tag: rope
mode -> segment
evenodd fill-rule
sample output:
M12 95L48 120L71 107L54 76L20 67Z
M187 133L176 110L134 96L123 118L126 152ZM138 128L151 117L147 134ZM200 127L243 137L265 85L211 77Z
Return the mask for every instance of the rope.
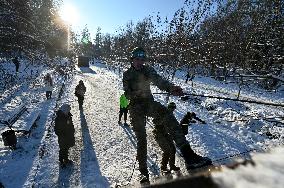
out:
M229 100L243 102L251 103L260 104L266 105L277 106L284 107L284 105L282 104L276 103L264 102L258 101L254 101L242 99L236 99L225 97L212 96L206 95L190 94L185 94L188 96L184 96L184 99L187 100L189 95L196 96L211 98L221 99L225 100Z
M251 149L243 152L235 153L237 154L228 155L224 157L213 160L211 161L214 162L223 161L227 159L233 158L237 156L243 156L248 153L255 151L258 151L255 149Z
M213 98L227 100L243 102L250 103L260 104L264 105L268 105L275 106L284 107L284 104L274 103L267 102L255 101L248 100L242 99L237 99L225 97L212 96L208 95L195 94L191 93L186 93L184 97L183 95L181 98L183 101L188 100L189 100L189 96L197 96L202 97ZM168 93L152 93L155 94L159 94L168 95Z

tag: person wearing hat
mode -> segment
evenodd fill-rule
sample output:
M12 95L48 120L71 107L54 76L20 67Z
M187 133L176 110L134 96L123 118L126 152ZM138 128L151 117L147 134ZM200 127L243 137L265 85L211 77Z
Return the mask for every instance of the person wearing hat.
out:
M180 150L185 160L188 169L197 168L212 163L210 159L199 156L192 150L189 143L186 139L178 122L173 113L160 103L154 100L153 96L150 89L150 85L151 83L157 86L161 90L166 91L175 96L180 96L185 95L180 87L174 85L162 77L151 67L144 64L146 60L146 53L144 49L139 46L132 51L131 58L131 66L123 75L123 87L125 92L125 96L130 100L129 110L132 128L137 138L137 158L141 175L140 183L149 182L149 175L147 165L147 143L146 136L147 138L145 127L146 125L145 116L152 117L154 122L159 125L163 125L168 129L170 134L172 135L176 145Z
M75 96L78 98L79 108L82 108L84 99L85 91L86 93L86 88L83 81L81 80L80 80L78 85L76 86L75 91Z
M55 125L54 129L56 134L58 138L59 150L59 161L61 166L64 167L72 161L68 159L68 152L69 148L75 145L75 136L74 138L75 131L74 126L72 120L72 114L70 113L71 107L67 104L63 104L57 112L56 111Z
M153 120L153 122L155 125L155 126L153 131L154 137L161 149L163 153L162 155L161 166L161 171L165 173L169 173L172 169L174 171L178 171L181 169L175 165L175 157L176 149L173 141L173 137L172 136L164 125L165 124L159 124ZM168 104L168 109L172 114L176 108L176 106L174 102L172 102ZM167 166L169 164L170 169L169 170Z
M188 128L191 122L192 123L196 123L196 121L194 120L196 120L202 123L203 124L207 123L206 122L197 117L195 113L193 112L187 112L185 116L184 116L180 122L180 125L182 128L184 135L187 135L188 133Z
M16 73L18 73L20 64L18 58L19 57L16 57L12 59L13 64L14 62Z
M46 97L47 99L51 99L52 92L53 88L53 81L51 76L50 73L47 73L45 77L44 76L44 80L46 91Z

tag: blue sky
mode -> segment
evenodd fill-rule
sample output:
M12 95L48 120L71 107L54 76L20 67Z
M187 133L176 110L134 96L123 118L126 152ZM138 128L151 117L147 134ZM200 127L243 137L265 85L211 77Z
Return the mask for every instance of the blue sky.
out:
M124 25L131 20L135 22L144 18L149 15L156 15L159 11L161 16L171 18L175 12L177 10L183 6L184 0L125 0L63 0L64 5L69 4L75 8L78 15L76 23L72 23L73 28L77 31L82 30L86 24L87 24L92 36L96 33L97 27L101 27L103 33L107 33L114 34L116 29Z

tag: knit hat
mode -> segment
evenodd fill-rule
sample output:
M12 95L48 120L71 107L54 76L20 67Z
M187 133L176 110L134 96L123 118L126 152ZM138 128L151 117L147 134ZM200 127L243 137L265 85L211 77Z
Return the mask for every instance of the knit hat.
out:
M176 109L176 104L174 102L170 102L168 105L168 109Z
M70 112L71 108L69 104L64 104L60 107L59 111L60 109L65 115L66 113L66 115Z

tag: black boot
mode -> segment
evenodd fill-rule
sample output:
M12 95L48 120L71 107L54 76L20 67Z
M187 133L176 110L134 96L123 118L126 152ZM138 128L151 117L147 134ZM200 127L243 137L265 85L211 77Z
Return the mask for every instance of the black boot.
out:
M170 155L169 162L170 170L173 171L171 170L175 171L179 171L180 169L180 167L175 166L175 156L176 150L174 147L174 152Z
M59 159L60 168L61 166L62 168L66 167L66 164L64 163L64 159L60 158Z
M171 167L170 165L170 170L177 171L181 170L179 169L181 168L174 165L172 165Z
M161 172L165 173L169 173L170 171L167 167L169 156L168 155L164 153L162 157L161 166L160 170L161 168Z
M161 165L161 169L160 167L161 171L161 173L168 174L166 173L170 173L170 169L167 168L167 165L163 166L165 165Z
M198 168L205 166L207 166L212 164L212 161L208 158L200 156L195 153L194 152L191 148L190 145L184 145L180 150L182 154L186 164L187 169L190 170Z
M141 172L139 179L140 183L143 184L149 184L150 183L149 178L148 170L146 169L140 169L140 174Z
M139 181L140 183L145 185L150 184L149 177L145 176L141 174L139 178Z

